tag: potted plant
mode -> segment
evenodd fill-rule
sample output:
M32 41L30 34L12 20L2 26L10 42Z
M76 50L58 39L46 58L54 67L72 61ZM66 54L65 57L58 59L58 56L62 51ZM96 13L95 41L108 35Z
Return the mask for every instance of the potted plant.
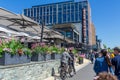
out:
M23 51L23 48L25 48L24 45L21 44L21 42L14 39L8 39L6 40L0 40L1 41L0 46L0 64L2 65L6 65L17 64L26 63L30 62L30 57L27 56L31 55L31 53L27 54L25 54L27 53Z
M50 46L48 50L52 51L51 52L51 59L60 59L61 55L62 48L58 48L57 46Z
M80 54L78 58L79 64L83 64L85 55L84 54Z
M40 43L41 44L37 43L35 44L33 44L32 47L33 52L32 55L31 60L34 61L42 61L51 59L51 56L48 54L47 53L48 49L47 51L48 47L49 46L44 45L46 44ZM49 56L48 57L48 55L49 55Z

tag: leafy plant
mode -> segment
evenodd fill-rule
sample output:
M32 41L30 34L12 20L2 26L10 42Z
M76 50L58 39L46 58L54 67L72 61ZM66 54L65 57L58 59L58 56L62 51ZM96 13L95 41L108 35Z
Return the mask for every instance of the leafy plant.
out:
M25 47L25 46L21 44L21 42L14 39L9 39L1 40L0 38L0 57L2 57L3 53L5 53L6 52L11 54L12 55L18 54L21 55L25 54L30 55L31 55L30 51L31 50ZM26 52L25 50L23 51L24 48L26 48Z
M31 53L33 52L28 48L24 48L22 49L24 54L29 56L30 57L33 55Z
M41 53L40 54L46 53L48 50L48 46L42 46L44 47L40 46L38 46L33 49L33 53L37 54Z
M78 50L74 49L72 50L73 54L77 54L78 52Z

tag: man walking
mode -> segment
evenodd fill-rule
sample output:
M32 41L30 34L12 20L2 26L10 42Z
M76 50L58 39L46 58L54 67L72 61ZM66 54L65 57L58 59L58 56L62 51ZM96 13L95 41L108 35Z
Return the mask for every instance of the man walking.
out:
M118 80L120 80L120 49L117 47L114 48L114 52L116 55L111 61L113 66L115 67L115 74L118 78Z
M69 57L72 61L73 60L71 56L69 54L67 49L66 47L63 53L62 52L61 61L61 68L63 65L66 69L67 70Z
M69 57L69 63L68 61L69 66L71 66L74 72L75 75L76 73L76 72L74 64L75 57L74 54L73 54L71 49L69 49L69 54L72 58L72 61Z

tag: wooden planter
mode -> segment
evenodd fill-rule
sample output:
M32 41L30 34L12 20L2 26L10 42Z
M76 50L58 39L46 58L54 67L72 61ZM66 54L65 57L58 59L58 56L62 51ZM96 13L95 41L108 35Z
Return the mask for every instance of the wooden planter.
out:
M44 55L39 53L40 54L34 54L34 52L31 58L31 61L44 61L45 59Z
M4 53L2 57L0 59L0 65L11 65L18 64L29 63L31 60L31 58L26 55L21 55L21 56L17 54L12 56L10 56L12 55L8 53Z

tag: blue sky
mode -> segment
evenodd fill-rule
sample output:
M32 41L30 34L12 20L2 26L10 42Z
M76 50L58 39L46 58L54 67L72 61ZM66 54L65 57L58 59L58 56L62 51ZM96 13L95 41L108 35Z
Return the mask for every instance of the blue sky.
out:
M120 30L120 4L119 6L120 0L88 0L90 1L91 9L92 16L92 20L96 28L96 33L102 41L102 43L103 43L110 47L120 46L120 32L119 34ZM13 12L18 13L22 13L23 9L32 7L34 5L44 4L51 3L66 1L69 1L67 0L0 0L0 7L2 7Z

